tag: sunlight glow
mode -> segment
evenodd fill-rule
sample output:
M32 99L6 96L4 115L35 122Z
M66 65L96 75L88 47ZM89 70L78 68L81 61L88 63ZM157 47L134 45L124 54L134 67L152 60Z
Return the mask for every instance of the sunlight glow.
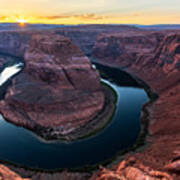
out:
M19 26L24 26L28 21L25 19L17 19L17 22L21 25Z
M127 1L123 0L92 0L90 1L84 0L33 0L29 1L25 0L0 0L1 4L0 9L0 22L12 23L19 23L19 25L25 25L28 23L56 24L180 24L180 0L153 0L149 1L141 0L131 0Z
M12 66L8 67L7 67L1 72L0 77L0 86L1 86L6 82L13 76L19 72L21 71L23 64L24 63L18 63L20 64L16 64Z

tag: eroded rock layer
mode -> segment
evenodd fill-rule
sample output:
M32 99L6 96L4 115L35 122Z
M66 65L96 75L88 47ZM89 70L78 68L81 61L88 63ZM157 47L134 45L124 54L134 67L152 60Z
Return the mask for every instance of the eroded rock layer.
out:
M154 170L146 166L145 166L131 157L131 158L128 159L121 162L118 166L113 168L110 170L100 167L101 170L96 174L89 179L90 180L173 180L172 176L165 172Z
M33 36L28 49L25 54L25 69L18 77L13 80L13 85L9 88L5 98L1 103L0 111L6 119L18 125L26 127L31 129L36 130L44 136L55 137L59 135L65 135L75 130L94 118L102 109L104 104L104 96L101 87L99 74L96 70L92 68L89 60L81 51L77 46L72 43L69 39L59 35L52 34L45 33L47 34L38 34Z
M95 43L98 36L103 33L117 32L132 31L141 31L141 30L133 26L119 25L83 25L79 26L70 26L58 28L55 27L50 30L47 32L51 31L69 38L87 55L91 55L92 49ZM22 57L23 57L26 50L29 46L29 42L32 36L38 32L40 33L44 32L48 31L42 28L43 27L38 27L34 28L34 30L31 28L27 28L32 25L28 25L23 28L17 27L13 27L13 24L10 28L11 31L5 30L0 29L0 53L3 53L15 56Z
M94 59L100 63L121 68L142 79L150 85L152 89L159 94L158 100L153 104L146 107L149 114L150 125L149 126L149 132L151 136L147 138L152 144L141 153L136 153L134 156L145 166L150 167L156 170L168 171L173 173L174 179L178 179L180 171L176 172L179 168L179 156L175 153L180 151L179 147L180 137L180 110L180 92L180 53L179 49L180 45L180 31L172 32L150 32L126 34L123 33L102 35L96 43L93 52ZM110 54L114 54L114 56L110 56Z
M0 53L3 53L8 54L14 56L23 57L25 52L28 47L28 44L31 37L33 33L31 32L25 32L7 31L3 31L5 32L0 32Z

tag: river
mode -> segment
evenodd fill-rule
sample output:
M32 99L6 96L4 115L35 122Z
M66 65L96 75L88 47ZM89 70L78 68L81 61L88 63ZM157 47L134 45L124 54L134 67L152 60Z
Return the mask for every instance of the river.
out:
M109 78L101 80L111 86L116 92L118 96L117 103L117 107L111 122L106 128L92 137L75 141L71 143L67 143L59 141L47 142L39 138L30 131L24 128L16 126L4 120L4 118L0 115L0 160L6 161L25 166L35 168L48 169L67 168L71 168L88 165L92 165L106 160L111 158L120 151L135 144L141 129L141 119L140 121L142 107L149 99L144 89L137 85L134 79L130 78L123 72L119 70L116 72L111 69L104 69L104 67L97 67L99 70L103 68ZM17 73L19 73L19 65L13 63L13 65L5 68L1 71L0 78L0 92L5 91L2 84Z

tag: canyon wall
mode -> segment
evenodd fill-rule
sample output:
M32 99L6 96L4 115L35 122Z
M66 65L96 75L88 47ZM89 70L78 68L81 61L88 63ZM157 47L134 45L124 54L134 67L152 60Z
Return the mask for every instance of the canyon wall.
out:
M170 32L171 31L155 32L148 31L143 33L129 33L105 34L100 36L93 49L92 56L93 60L106 65L123 69L132 74L135 78L138 77L140 78L150 85L153 91L159 94L158 100L154 103L145 107L149 115L149 135L147 138L147 142L152 143L141 152L134 154L133 157L138 161L134 167L138 166L141 164L154 170L169 171L174 179L178 179L179 175L179 155L180 150L179 146L180 138L180 123L179 119L180 115L180 92L180 37L180 31ZM107 176L102 173L99 179L105 179ZM106 179L114 179L112 177ZM134 180L133 178L128 178Z
M56 26L52 27L48 30L48 25L43 25L47 28L42 28L40 24L39 26L33 28L29 28L30 25L23 27L18 27L17 29L17 25L13 26L13 25L8 28L12 30L0 31L0 53L5 53L10 55L17 56L22 58L23 57L25 52L29 45L29 42L33 34L44 32L48 32L50 31L64 36L70 38L70 40L80 47L80 48L87 56L91 55L92 51L92 49L99 35L103 33L117 32L132 31L141 31L141 30L133 26L119 25L85 25L64 27L58 28Z
M88 56L90 56L92 52L92 50L96 41L99 36L100 35L104 33L110 33L130 31L141 31L141 30L133 26L119 25L80 25L82 26L68 27L63 27L57 30L55 30L56 33L70 38L73 42L79 46L84 53Z
M4 32L0 32L0 53L3 53L8 54L13 56L22 57L23 57L25 52L28 47L28 43L31 37L32 33L28 32L18 32L9 31L11 32L6 31Z

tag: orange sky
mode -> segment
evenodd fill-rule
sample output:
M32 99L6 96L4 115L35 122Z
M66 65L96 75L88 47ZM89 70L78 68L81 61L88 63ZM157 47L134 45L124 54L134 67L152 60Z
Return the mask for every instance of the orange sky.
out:
M73 24L104 23L132 24L180 24L180 0L149 0L151 1L143 0L29 0L0 0L0 22L13 22L26 21L29 23L41 23L64 24Z

